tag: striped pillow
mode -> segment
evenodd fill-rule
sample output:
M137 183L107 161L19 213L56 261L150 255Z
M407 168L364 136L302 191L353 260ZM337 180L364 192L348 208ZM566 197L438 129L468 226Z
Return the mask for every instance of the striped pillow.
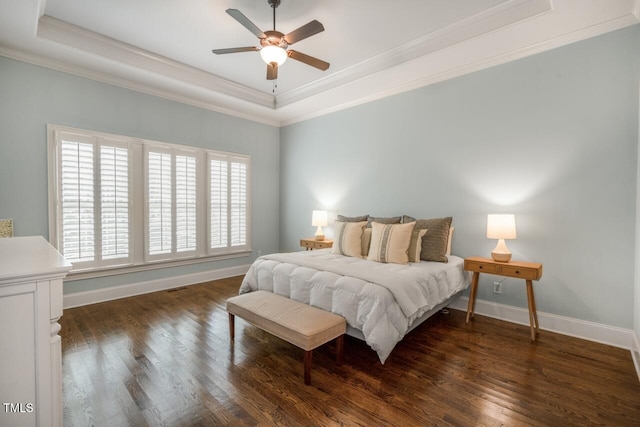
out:
M414 228L412 232L411 237L410 244L408 252L409 258L409 262L420 262L420 258L422 249L422 242L423 238L428 231L425 229L419 230Z
M408 251L413 229L415 223L397 224L382 224L374 222L372 225L372 232L370 249L367 259L374 261L385 263L407 264L409 260Z
M332 253L348 256L362 258L362 238L363 230L367 223L366 221L358 222L348 222L336 221L334 224L334 242L332 248Z

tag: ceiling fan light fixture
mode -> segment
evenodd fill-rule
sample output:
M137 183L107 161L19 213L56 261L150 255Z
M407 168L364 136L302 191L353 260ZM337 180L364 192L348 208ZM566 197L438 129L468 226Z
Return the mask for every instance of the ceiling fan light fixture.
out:
M278 46L270 45L263 47L260 51L261 57L266 64L276 63L279 66L283 64L286 60L288 56L286 50Z

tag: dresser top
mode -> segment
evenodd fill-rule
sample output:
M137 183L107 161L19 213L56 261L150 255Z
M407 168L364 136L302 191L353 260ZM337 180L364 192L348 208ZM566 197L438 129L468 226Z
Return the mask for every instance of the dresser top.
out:
M55 276L64 276L71 269L72 264L65 259L62 255L41 236L32 236L28 237L0 238L0 285L9 281L14 281L23 278L35 278Z

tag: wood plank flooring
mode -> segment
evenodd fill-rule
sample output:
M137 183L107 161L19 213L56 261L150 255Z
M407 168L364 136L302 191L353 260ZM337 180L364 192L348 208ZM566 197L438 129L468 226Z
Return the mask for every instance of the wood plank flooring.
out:
M538 342L530 343L528 326L515 325L480 316L465 325L465 313L455 310L435 315L399 343L384 366L364 342L347 336L343 364L336 367L333 342L314 351L311 386L303 385L303 351L236 318L236 343L230 343L225 299L237 293L241 277L66 310L62 319L64 425L69 426L160 426L271 425L424 426L428 425L483 426L580 426L587 425L640 426L640 385L629 351L542 331Z

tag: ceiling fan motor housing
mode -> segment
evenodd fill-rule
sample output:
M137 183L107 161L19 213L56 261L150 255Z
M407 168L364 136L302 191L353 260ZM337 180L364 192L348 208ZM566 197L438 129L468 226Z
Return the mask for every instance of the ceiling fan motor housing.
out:
M262 47L271 46L276 46L286 50L289 46L284 37L284 34L278 31L272 30L274 31L264 31L266 38L260 39L260 43Z

